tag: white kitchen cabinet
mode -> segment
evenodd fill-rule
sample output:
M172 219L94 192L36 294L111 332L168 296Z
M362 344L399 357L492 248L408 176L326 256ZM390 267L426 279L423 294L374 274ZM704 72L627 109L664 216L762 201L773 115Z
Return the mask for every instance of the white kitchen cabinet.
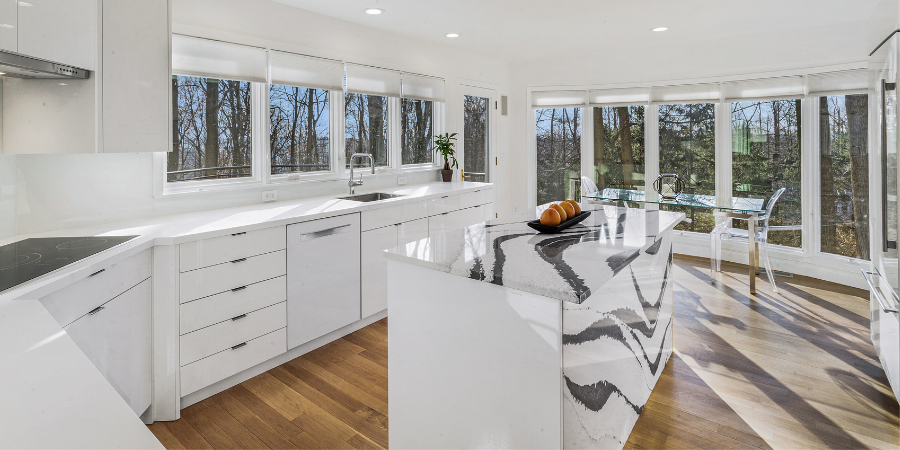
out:
M18 53L38 58L91 70L97 70L98 39L100 35L98 26L100 7L98 0L28 0L29 7L20 3L18 9L18 36L17 43Z
M147 279L115 298L89 312L64 328L67 333L138 416L148 408L151 402L151 281Z
M180 271L184 272L253 256L285 249L286 245L286 231L284 226L281 226L246 232L240 232L218 237L189 242L180 245Z
M386 309L388 305L387 288L387 270L386 263L383 258L383 250L398 246L399 225L391 225L384 227L362 232L361 237L361 317L367 317Z
M402 223L398 225L398 245L402 245L424 239L428 237L428 219L426 218L416 220Z
M270 333L248 341L243 345L230 348L182 367L180 372L181 378L181 395L186 396L214 383L264 362L286 352L286 339L285 328Z
M279 277L285 274L285 250L260 255L246 258L242 258L216 265L182 273L180 277L180 302L184 303L223 292L240 289L251 284L273 278Z
M287 348L292 348L350 324L360 319L360 217L357 213L289 225L287 230Z
M0 50L4 50L13 52L17 52L17 15L18 4L17 0L0 0Z
M434 236L442 234L452 230L460 229L473 224L485 221L484 205L460 210L453 211L435 216L429 217L429 236Z

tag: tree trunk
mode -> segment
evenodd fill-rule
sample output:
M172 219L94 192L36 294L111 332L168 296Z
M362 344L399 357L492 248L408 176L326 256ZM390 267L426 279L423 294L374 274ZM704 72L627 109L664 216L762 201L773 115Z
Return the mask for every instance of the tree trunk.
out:
M866 95L849 95L845 97L847 111L850 159L851 191L853 218L859 258L866 260L870 259L868 219L869 206L868 201L868 146L867 138L868 122L868 99Z
M623 181L626 189L633 189L633 173L634 165L633 152L631 140L631 125L628 107L616 107L619 123L619 140L621 148L621 156L623 175Z
M219 129L218 124L219 102L219 80L215 79L206 79L206 106L205 110L206 132L204 163L205 168L219 167ZM217 175L208 171L207 175Z
M385 119L383 109L385 98L380 96L368 96L369 130L370 137L369 150L378 165L387 165L387 156L384 144L384 132L383 128Z
M606 188L606 174L604 173L605 157L605 131L603 119L604 108L596 106L593 110L594 138L594 155L595 179L598 189L602 190Z
M827 97L820 97L820 151L821 213L821 248L823 252L836 254L838 250L836 231L836 212L834 182L833 158L831 145L830 113L829 111Z
M314 100L315 102L314 94L315 90L310 88L311 89L307 89L307 107L306 156L304 159L304 163L312 163L318 159L315 157L317 145L317 140L314 117L315 115Z

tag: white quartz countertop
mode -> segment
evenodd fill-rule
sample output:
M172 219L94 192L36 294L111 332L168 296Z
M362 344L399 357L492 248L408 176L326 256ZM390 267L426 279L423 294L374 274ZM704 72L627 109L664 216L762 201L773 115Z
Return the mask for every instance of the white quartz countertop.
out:
M0 245L34 237L140 235L137 238L0 293L0 448L163 448L37 299L86 277L98 269L125 259L155 245L171 245L230 234L330 217L491 187L484 183L462 182L432 183L377 190L404 196L382 201L366 203L334 199L347 194L284 201L241 207L215 210L31 235L18 236L0 241ZM357 193L371 192L361 189Z
M558 234L541 234L527 226L526 222L537 217L493 220L386 250L386 257L458 276L574 303L581 303L591 295L600 292L603 285L622 269L628 266L641 251L652 252L662 236L685 218L683 213L599 206L584 221Z

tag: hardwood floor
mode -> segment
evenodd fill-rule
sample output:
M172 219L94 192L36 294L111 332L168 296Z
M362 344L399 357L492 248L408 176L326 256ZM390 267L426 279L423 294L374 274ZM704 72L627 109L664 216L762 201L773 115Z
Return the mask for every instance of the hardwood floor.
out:
M758 285L759 295L750 297L745 266L724 264L720 283L711 286L707 259L676 257L674 352L625 447L655 449L667 448L881 448L898 448L898 407L869 340L867 293L858 290L803 277L778 279L782 294L773 294L764 278ZM387 320L383 320L183 410L180 421L158 422L148 427L167 448L388 448L387 375Z

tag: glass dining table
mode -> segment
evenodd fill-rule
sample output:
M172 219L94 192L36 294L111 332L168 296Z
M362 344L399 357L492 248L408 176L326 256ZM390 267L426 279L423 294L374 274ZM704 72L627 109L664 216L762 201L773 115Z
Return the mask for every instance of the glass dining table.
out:
M652 199L648 199L644 191L608 188L591 194L586 194L581 197L587 200L623 203L630 202L644 204L698 208L713 210L716 220L717 228L729 218L747 219L748 226L749 243L748 247L749 255L750 294L756 294L756 280L759 273L759 249L756 241L757 223L756 219L765 214L765 199L732 197L730 205L719 204L716 197L712 195L688 194L680 194L674 199L664 199L660 196L656 196ZM712 278L715 282L717 269L715 261L715 249L711 249L712 255L710 259Z

